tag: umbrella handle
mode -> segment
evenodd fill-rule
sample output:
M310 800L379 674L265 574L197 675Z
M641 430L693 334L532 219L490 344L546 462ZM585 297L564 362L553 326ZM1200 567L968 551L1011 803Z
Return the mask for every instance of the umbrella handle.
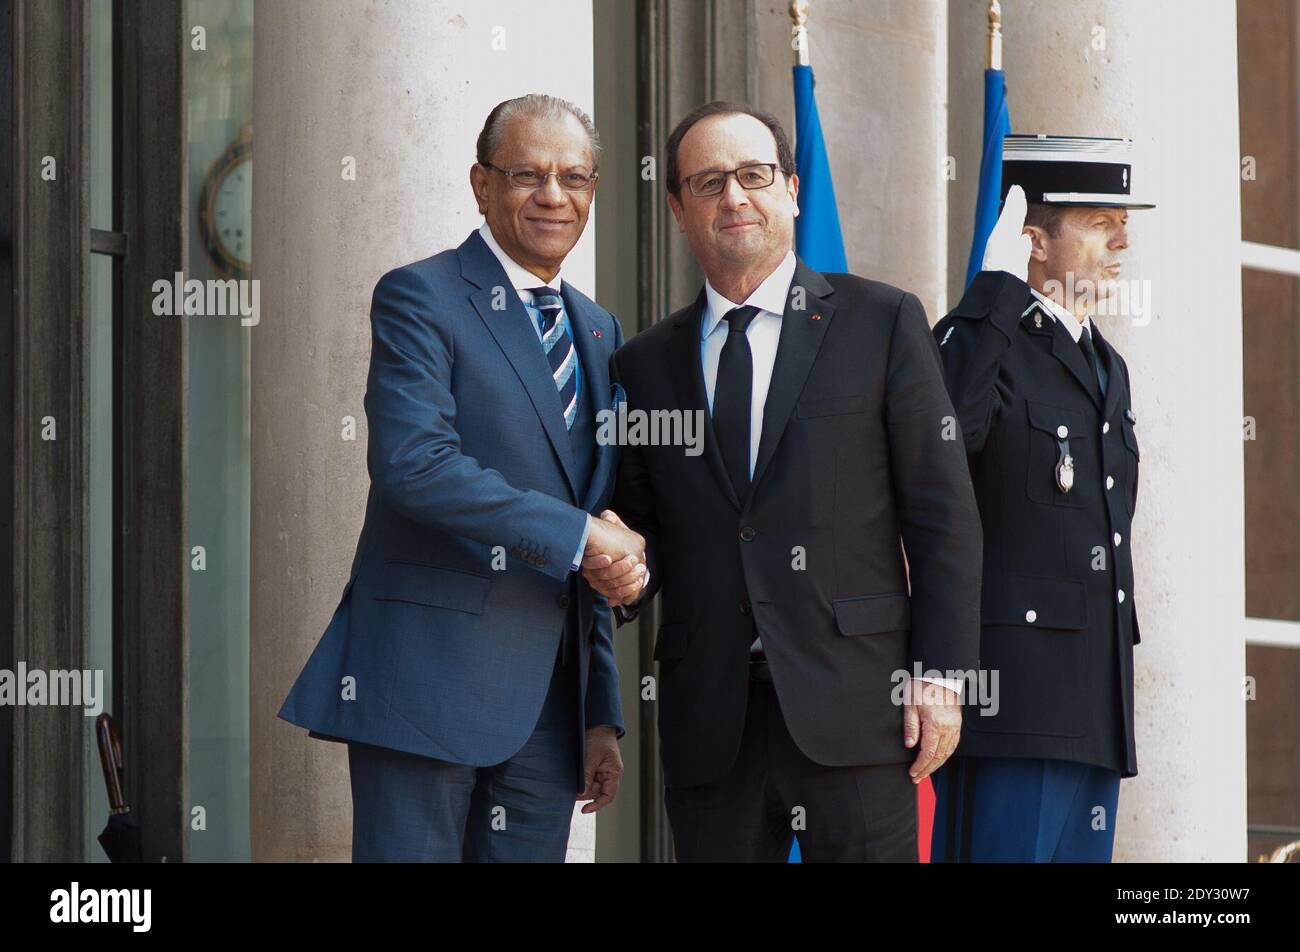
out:
M125 802L123 786L124 768L123 751L119 733L110 715L102 712L96 720L97 741L110 807L110 812L114 814L129 812Z

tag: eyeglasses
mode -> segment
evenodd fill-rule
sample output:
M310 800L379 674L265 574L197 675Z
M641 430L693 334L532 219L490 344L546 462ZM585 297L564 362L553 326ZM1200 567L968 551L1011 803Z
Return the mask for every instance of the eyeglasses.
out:
M744 166L730 171L714 170L703 171L684 178L692 195L699 197L706 197L718 195L723 191L728 177L734 175L743 189L751 190L772 186L779 165L775 163L763 163Z
M560 172L543 172L532 169L507 169L496 166L491 163L483 162L484 167L503 173L512 187L525 190L534 190L543 186L551 176L555 176L559 185L566 191L589 191L593 189L598 178L598 171L588 174L574 171Z

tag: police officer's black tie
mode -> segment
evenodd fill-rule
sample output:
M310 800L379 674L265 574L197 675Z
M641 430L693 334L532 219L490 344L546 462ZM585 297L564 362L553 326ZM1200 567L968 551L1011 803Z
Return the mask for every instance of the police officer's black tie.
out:
M1104 399L1106 393L1106 387L1104 379L1100 373L1098 360L1092 338L1090 327L1085 323L1079 341L1079 345L1091 370L1098 383L1098 391Z
M728 335L721 352L715 386L712 414L713 425L722 458L738 497L743 501L749 488L750 430L753 366L751 352L746 333L748 327L760 309L752 305L731 309L724 318L728 325Z

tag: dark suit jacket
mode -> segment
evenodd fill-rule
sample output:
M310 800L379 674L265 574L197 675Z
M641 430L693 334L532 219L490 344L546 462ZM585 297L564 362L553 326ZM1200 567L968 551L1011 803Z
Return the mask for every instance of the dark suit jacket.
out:
M1135 607L1131 528L1137 493L1139 453L1127 366L1094 325L1094 346L1109 375L1105 400L1079 346L1056 320L1028 308L1034 300L1026 283L1005 272L981 272L952 313L936 326L945 378L959 416L984 527L984 575L981 652L982 667L999 672L998 710L992 717L967 709L958 755L1042 757L1094 764L1135 775L1132 648L1140 639ZM1055 473L1064 448L1074 461L1074 483L1067 493L1059 487Z
M587 515L608 505L618 455L612 445L599 446L585 493L574 479L575 465L558 392L531 320L495 257L476 230L457 248L391 271L375 286L371 314L373 342L365 402L371 487L352 570L337 610L278 715L329 739L357 741L462 764L492 765L511 757L528 739L541 713L565 624L576 625L581 692L579 735L589 723L623 727L607 602L569 570ZM562 294L594 411L613 408L608 362L622 335L617 320L566 282ZM344 695L344 678L353 678L355 700Z
M791 737L808 757L824 765L866 765L908 761L916 755L903 746L900 674L918 663L925 669L973 669L977 659L980 527L960 439L943 439L943 420L953 415L923 308L914 295L851 275L821 275L799 260L784 314L751 491L739 500L730 484L709 424L702 456L687 456L680 446L626 446L621 449L614 510L647 537L651 594L663 592L663 617L654 652L661 672L659 695L661 749L668 786L687 786L717 780L735 760L745 718L750 644L760 634ZM695 303L637 336L616 353L615 368L631 409L701 411L709 420L701 361L702 290Z

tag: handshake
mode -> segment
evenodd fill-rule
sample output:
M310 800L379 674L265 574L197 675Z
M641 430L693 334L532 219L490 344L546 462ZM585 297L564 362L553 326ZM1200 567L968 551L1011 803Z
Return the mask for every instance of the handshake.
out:
M582 562L583 576L593 588L607 599L611 607L636 603L648 580L648 571L645 561L645 540L641 535L627 527L612 510L604 510L598 518L592 519Z

